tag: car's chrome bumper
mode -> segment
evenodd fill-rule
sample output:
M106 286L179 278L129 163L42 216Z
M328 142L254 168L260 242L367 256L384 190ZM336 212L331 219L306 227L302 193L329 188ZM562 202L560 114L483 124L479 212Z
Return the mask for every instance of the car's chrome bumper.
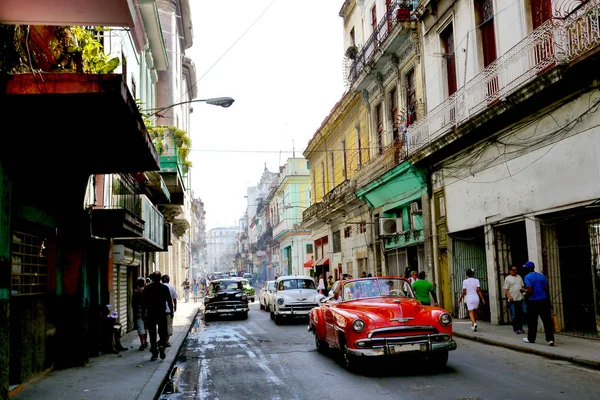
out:
M230 308L224 309L226 308L218 309L206 309L204 310L204 314L225 314L232 313L245 312L249 312L249 307L236 307L234 308Z
M357 340L354 344L355 348L348 349L350 353L359 356L378 356L395 355L407 353L415 353L419 352L424 353L441 352L455 350L457 346L456 342L447 334L429 334L427 335L421 335L414 337L394 337L370 339L371 338Z

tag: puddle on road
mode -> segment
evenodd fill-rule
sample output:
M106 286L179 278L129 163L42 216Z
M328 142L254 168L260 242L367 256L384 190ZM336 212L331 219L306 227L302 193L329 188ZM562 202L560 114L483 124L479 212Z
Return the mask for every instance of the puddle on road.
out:
M165 400L170 399L172 394L180 393L179 378L183 371L184 370L181 365L176 365L171 372L169 380L166 384L159 399L160 400Z

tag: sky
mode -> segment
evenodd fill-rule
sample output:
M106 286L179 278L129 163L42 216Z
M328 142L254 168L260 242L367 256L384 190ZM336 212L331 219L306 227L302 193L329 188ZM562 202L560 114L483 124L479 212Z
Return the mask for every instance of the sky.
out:
M229 96L236 100L231 107L225 108L199 103L194 104L190 125L193 196L201 198L205 206L207 228L236 225L246 210L246 187L257 186L266 164L269 171L276 172L296 150L296 157L300 156L314 134L344 92L343 75L343 20L338 14L344 0L232 0L224 1L190 0L194 37L193 46L185 52L193 61L196 67L198 99Z

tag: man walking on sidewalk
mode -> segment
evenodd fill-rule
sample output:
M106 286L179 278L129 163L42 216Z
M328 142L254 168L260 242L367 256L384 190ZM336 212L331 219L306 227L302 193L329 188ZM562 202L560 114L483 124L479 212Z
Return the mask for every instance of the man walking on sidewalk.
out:
M170 291L168 287L162 284L161 279L161 274L158 270L151 274L152 283L145 288L143 293L144 297L144 308L146 317L147 327L150 339L150 350L152 354L151 361L155 361L160 353L161 359L165 359L165 345L168 337L167 326L167 315L165 306L165 302L170 310L174 309ZM158 334L161 338L157 343L157 325L158 327Z
M514 265L510 267L510 275L506 277L503 286L505 292L507 296L514 334L525 333L523 326L524 319L523 306L523 300L524 284L522 278L517 274L518 270L517 266Z
M537 334L538 316L542 319L546 340L549 346L554 346L554 331L552 322L548 289L548 282L545 276L541 273L534 271L535 266L533 262L529 261L522 267L533 270L525 278L525 283L528 295L528 337L523 339L527 343L535 343Z

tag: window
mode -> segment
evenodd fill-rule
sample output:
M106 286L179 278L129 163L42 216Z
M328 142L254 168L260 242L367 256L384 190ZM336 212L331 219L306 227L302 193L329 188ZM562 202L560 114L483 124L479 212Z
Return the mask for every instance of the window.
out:
M355 131L356 136L357 156L357 164L359 170L362 164L361 150L361 141L360 128L356 126Z
M454 47L453 28L451 23L450 25L444 29L440 35L442 46L444 53L444 57L446 64L446 76L447 82L448 96L450 96L456 92L457 88L456 73L456 69Z
M366 233L366 223L364 222L362 222L358 224L357 232L360 233Z
M316 197L317 189L316 191L317 186L316 177L316 171L313 170L313 178L312 187L315 188L314 192L315 196L314 201L316 204Z
M306 254L313 254L313 244L306 244Z
M347 168L346 149L346 142L344 141L341 142L342 146L342 167L343 177L345 181L347 178Z
M381 103L376 106L376 138L377 154L381 154L383 151L383 122L382 109L382 105Z
M412 124L417 121L417 108L416 87L414 69L406 73L406 88L407 110L407 126Z
M11 289L12 295L23 295L42 294L48 292L48 275L47 240L43 237L33 235L21 232L14 231L12 235L12 260Z
M352 231L352 227L351 226L347 226L349 227L344 228L344 238L350 238L351 236Z
M371 24L372 32L375 32L377 27L377 16L376 5L374 5L371 10Z
M355 33L355 31L354 26L350 31L350 41L352 46L356 46Z
M325 166L324 162L321 162L321 169L322 175L321 173L322 185L322 193L323 197L325 196L326 192L325 172Z
M389 113L392 124L393 130L393 139L395 143L398 137L398 110L397 91L394 87L390 92L389 99L390 97L390 106Z
M334 232L333 233L333 251L334 253L338 253L341 252L341 234L339 230Z
M335 179L335 165L334 152L331 152L330 154L331 166L331 180L332 184L331 188L333 188L336 186Z

